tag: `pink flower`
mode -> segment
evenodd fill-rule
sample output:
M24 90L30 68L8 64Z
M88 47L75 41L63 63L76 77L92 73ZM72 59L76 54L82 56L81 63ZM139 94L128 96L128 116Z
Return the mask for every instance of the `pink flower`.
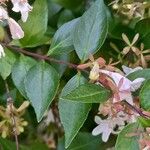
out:
M5 53L3 48L1 44L0 46L0 58L5 57Z
M117 90L117 91L114 95L113 102L117 102L120 101L125 100L132 105L133 105L132 91L136 91L141 85L145 79L143 78L138 78L133 81L130 81L129 79L122 75L118 73L105 70L99 69L100 72L107 75L108 76L113 80L116 86Z
M127 120L126 116L123 112L119 112L116 117L108 117L107 119L103 120L98 116L95 116L95 121L98 125L97 127L93 129L92 134L92 135L96 136L100 134L102 134L102 140L105 142L107 142L111 133L116 134L117 134L121 131L119 130L122 129L125 125L125 121ZM118 128L118 129L116 132L115 130L117 126Z
M2 7L0 5L0 19L1 21L7 19L8 19L8 14L6 10Z
M1 21L6 20L8 21L8 23L13 40L14 39L20 39L24 37L24 33L22 29L17 22L13 19L9 17L7 11L2 7L0 7L0 19Z
M10 18L9 17L8 22L11 34L13 39L20 39L24 37L24 33L22 29L19 25L14 19Z
M32 10L32 7L29 5L27 0L11 0L13 4L13 6L12 10L15 12L21 12L21 18L23 22L27 22L26 21L28 17L28 13Z

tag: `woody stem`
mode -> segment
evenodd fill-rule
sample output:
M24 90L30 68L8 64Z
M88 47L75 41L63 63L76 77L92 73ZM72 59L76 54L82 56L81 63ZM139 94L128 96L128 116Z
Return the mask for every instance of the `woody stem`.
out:
M19 146L18 137L16 129L16 121L15 117L13 113L13 98L11 96L8 84L6 80L3 82L5 82L5 86L7 94L7 107L11 108L10 109L10 114L12 121L13 128L13 132L15 137L16 145L16 150L19 150Z

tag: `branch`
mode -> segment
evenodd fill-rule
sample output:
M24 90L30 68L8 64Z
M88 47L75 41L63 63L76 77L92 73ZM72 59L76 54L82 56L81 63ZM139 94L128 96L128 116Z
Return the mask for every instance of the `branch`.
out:
M11 108L10 109L10 113L12 121L13 127L13 132L15 137L16 145L16 150L19 150L19 146L18 137L16 130L16 122L13 112L13 100L10 93L7 81L5 79L4 83L5 81L5 85L7 94L7 107Z
M5 43L0 43L1 45L7 48L23 54L36 58L43 60L45 60L51 62L58 63L59 64L63 64L69 66L70 68L74 68L75 69L80 70L87 73L87 71L83 69L77 67L79 66L76 64L75 64L61 60L58 60L54 58L46 56L47 55L43 55L35 53L30 52L18 47L9 45Z
M141 109L136 107L137 106L134 106L130 104L126 101L123 101L124 104L132 110L137 113L142 117L148 119L150 119L150 116L143 113Z

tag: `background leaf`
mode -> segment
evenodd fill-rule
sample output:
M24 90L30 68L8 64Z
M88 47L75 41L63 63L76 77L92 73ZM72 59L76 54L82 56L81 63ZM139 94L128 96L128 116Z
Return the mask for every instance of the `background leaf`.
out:
M140 150L139 143L139 136L137 135L133 136L129 136L129 134L136 133L137 133L137 132L140 127L141 126L137 123L132 123L134 124L130 124L128 125L119 133L115 147L115 150Z
M24 47L34 47L42 44L49 40L49 38L45 36L44 35L47 29L48 17L48 7L47 0L37 0L34 2L33 9L29 14L28 20L25 23L21 22L21 26L25 34L24 38L20 40L21 45Z
M72 0L74 1L66 0L52 0L52 1L57 3L61 5L66 8L75 9L76 8L81 4L83 4L81 3L85 0Z
M108 28L106 9L105 4L104 6L103 0L97 0L83 15L80 19L78 23L75 28L73 35L74 45L76 51L78 55L81 60L87 60L90 54L94 54L102 45L106 37Z
M27 96L31 102L32 106L33 106L36 113L37 118L38 122L41 121L42 118L45 112L52 101L56 93L58 87L59 81L59 76L55 69L46 63L44 62L39 62L39 63L31 68L28 73L25 80L25 87Z
M57 26L60 27L65 23L72 20L73 18L74 20L74 16L71 10L67 9L63 10L65 11L62 11L59 17L58 21Z
M65 100L60 99L59 102L59 112L61 120L62 123L65 131L65 147L67 148L75 137L79 131L86 119L91 108L91 105L89 104L77 103L68 101L64 99ZM63 89L60 97L67 95L69 93L75 89L80 85L85 83L86 81L86 79L80 74L78 74L71 79L69 81Z

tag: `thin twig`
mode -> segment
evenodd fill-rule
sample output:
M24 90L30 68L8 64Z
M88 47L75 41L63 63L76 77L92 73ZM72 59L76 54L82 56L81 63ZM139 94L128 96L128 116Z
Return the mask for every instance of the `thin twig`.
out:
M141 109L136 107L137 106L134 106L130 104L126 101L124 101L122 102L126 105L132 110L137 113L142 117L148 119L150 118L150 116L147 115L143 113Z
M19 150L19 146L18 137L16 130L16 122L13 112L13 100L10 93L8 84L6 80L5 81L4 80L7 94L7 108L9 105L10 109L10 113L12 121L13 127L13 131L15 138L16 146L16 150Z
M8 49L15 50L15 51L26 55L31 56L35 58L42 59L40 60L45 60L51 62L58 63L59 64L63 64L69 66L71 68L72 68L76 69L81 70L87 73L87 71L80 68L79 69L77 64L75 64L61 60L58 60L54 58L46 56L47 55L43 55L35 53L30 52L18 47L9 45L5 43L0 43L1 45L8 48Z

